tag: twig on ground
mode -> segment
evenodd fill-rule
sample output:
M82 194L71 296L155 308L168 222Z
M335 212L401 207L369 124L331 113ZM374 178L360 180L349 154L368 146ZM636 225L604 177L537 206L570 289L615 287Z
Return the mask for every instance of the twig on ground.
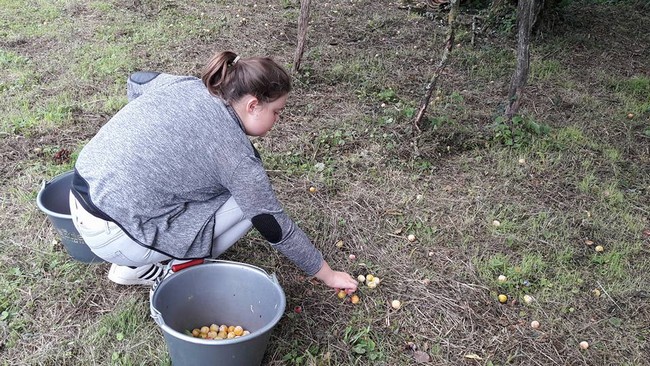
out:
M476 23L477 17L476 15L472 17L472 33L471 40L470 44L473 46L475 45L476 29Z
M623 310L613 298L607 292L599 281L596 281L596 282L602 291L614 304L618 310L623 311Z
M602 319L595 322L591 323L590 323L577 330L577 333L580 333L587 329L596 325L604 321L606 319Z

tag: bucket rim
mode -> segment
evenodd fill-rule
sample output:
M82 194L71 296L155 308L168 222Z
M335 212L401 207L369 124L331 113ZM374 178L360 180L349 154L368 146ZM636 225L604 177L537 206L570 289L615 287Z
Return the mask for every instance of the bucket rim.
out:
M42 202L42 196L47 186L60 180L65 178L74 173L74 170L69 170L57 175L48 181L44 180L42 181L41 186L36 198L36 202L39 209L47 215L57 218L66 219L71 219L73 215L69 214L64 214L57 212L51 210L45 207Z
M167 333L175 337L192 343L204 345L225 345L246 342L254 337L250 336L264 335L275 327L282 317L286 308L286 296L274 273L270 275L262 269L256 266L245 263L221 260L209 260L202 264L183 269L170 275L165 277L150 290L150 305L151 315L159 327ZM211 340L194 337L178 331L166 324L161 314L155 307L153 303L154 296L164 283L170 279L189 271L195 270L204 266L219 266L229 266L246 267L259 272L265 276L276 288L279 292L280 296L280 301L276 306L279 310L272 320L268 322L265 326L245 337L219 340Z

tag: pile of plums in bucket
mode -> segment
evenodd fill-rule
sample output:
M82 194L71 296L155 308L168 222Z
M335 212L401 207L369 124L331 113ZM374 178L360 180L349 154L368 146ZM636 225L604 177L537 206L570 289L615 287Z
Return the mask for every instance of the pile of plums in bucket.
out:
M194 337L197 338L217 340L232 339L241 337L250 334L249 330L244 330L241 326L225 325L220 325L212 324L209 326L202 326L202 327L193 329L191 332L187 331Z

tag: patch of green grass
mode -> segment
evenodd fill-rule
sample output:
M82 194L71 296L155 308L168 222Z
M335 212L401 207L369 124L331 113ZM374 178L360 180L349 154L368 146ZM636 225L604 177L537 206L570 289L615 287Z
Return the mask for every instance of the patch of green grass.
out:
M96 325L85 332L83 339L94 345L98 353L94 357L109 360L111 365L127 365L140 364L152 358L150 352L158 352L157 360L158 364L169 365L170 361L166 353L165 344L157 341L161 336L159 328L150 318L148 302L139 296L126 299L112 312L103 317Z
M620 123L624 122L634 126L638 124L643 125L643 121L648 119L646 117L650 112L650 78L643 76L633 76L628 78L614 77L608 73L602 72L599 77L599 79L607 93L609 93L620 100L619 108L617 108L615 120Z
M112 93L105 98L101 110L105 112L110 114L114 114L127 104L128 101L126 95L120 93L116 90L116 92ZM116 82L116 88L118 90L117 85L124 83ZM124 86L122 85L121 91L123 92Z
M628 79L617 79L610 81L610 86L615 92L620 93L628 97L639 101L643 101L647 102L648 98L650 95L650 78L646 76L634 76Z
M555 129L550 132L549 138L545 144L548 147L558 151L576 151L583 148L596 149L598 148L598 143L587 136L585 136L583 129L577 126L569 126Z
M298 152L288 152L284 153L271 153L264 155L264 164L267 169L281 171L287 175L291 175L302 176L313 169L313 165L308 161L302 153Z
M7 98L13 98L27 100L26 93L30 93L34 87L38 82L38 77L34 71L27 68L10 70L8 67L7 73L0 83L0 95ZM3 109L9 109L11 106L4 106Z
M639 212L634 212L627 198L613 182L602 182L593 171L580 180L579 189L593 198L594 207L587 207L588 215L582 217L583 224L591 234L589 238L608 248L602 253L595 252L592 247L585 246L582 240L568 239L581 237L573 223L579 213L551 211L544 211L534 214L526 213L524 207L514 204L500 206L493 216L501 221L500 227L489 227L492 234L501 240L508 251L500 251L477 261L478 272L483 280L490 284L495 296L497 292L520 298L525 293L535 294L539 299L563 298L572 303L571 295L585 294L586 279L593 273L609 279L615 293L625 293L636 286L625 274L643 264L634 261L640 250L640 233L644 225ZM501 273L509 278L506 283L499 283L496 279ZM589 281L588 288L595 287L594 281Z
M335 85L338 83L348 83L356 85L357 89L357 95L362 99L378 97L382 92L385 92L390 85L383 84L386 80L384 76L388 73L384 60L380 57L361 54L350 59L338 61L332 64L327 72L323 77L327 82Z
M597 183L597 179L593 172L590 172L583 177L582 177L578 185L578 188L581 192L586 193L591 193L594 189Z
M17 111L10 112L2 124L2 131L14 134L29 134L30 130L55 127L69 120L72 112L75 108L74 103L62 96L43 101L43 103L33 104L24 101Z
M364 67L364 63L359 60L354 60L349 63L337 63L332 65L327 76L331 83L344 82L356 83L364 79L363 74Z
M46 36L58 33L58 29L65 20L62 16L62 1L49 1L37 0L28 2L7 0L2 3L0 10L0 34L7 39L17 39L33 37ZM15 19L20 19L20 22L10 21Z
M575 256L575 252L569 247L564 247L556 253L544 255L537 253L526 252L515 255L500 253L475 261L481 277L485 283L490 284L492 296L496 299L496 294L505 294L510 299L516 299L521 302L524 295L532 295L540 301L566 301L576 294L583 283L582 273L573 270L570 262ZM497 279L501 275L505 276L506 280L502 282Z
M92 330L89 337L93 342L118 341L122 341L126 338L129 338L137 333L137 331L143 327L142 321L148 314L147 308L140 299L127 299L125 303L121 305L121 308L117 309L107 316L102 318L97 327Z
M608 147L610 148L605 147L603 151L603 155L605 159L607 159L608 162L612 164L616 164L620 162L622 157L621 153L618 149L614 147Z
M39 78L30 59L14 52L0 50L0 65L5 71L0 77L0 96L6 101L10 101L13 103L3 103L0 107L0 111L4 117L0 121L0 130L5 132L10 131L16 126L20 126L21 124L19 116L24 114L29 110L32 103L33 91L39 82Z
M60 244L35 242L23 251L23 255L30 258L29 263L18 263L0 276L0 292L4 300L0 304L0 313L6 314L4 321L8 332L8 342L10 346L27 338L42 327L33 314L49 310L41 308L39 298L19 296L23 289L27 288L43 297L49 290L42 284L54 278L63 281L69 285L56 289L59 294L66 297L67 303L72 306L78 306L83 302L87 295L83 284L88 276L88 267L71 261L66 253L59 248ZM15 244L15 240L5 240L6 244L10 242ZM28 222L34 219L28 217L23 219ZM33 247L38 249L32 252Z
M104 1L92 1L88 3L88 7L93 10L98 11L104 13L110 13L115 10L115 7L113 3Z
M546 81L563 80L566 76L565 71L564 73L565 68L559 61L551 59L543 59L541 60L532 60L530 67L530 75L529 80L532 84L537 81Z
M20 317L20 307L17 305L21 297L20 290L24 284L24 274L20 267L13 267L11 268L4 268L2 277L0 275L0 321L9 333L8 340L8 347L10 347L19 339L20 333L24 330L24 325Z
M86 81L93 80L99 82L109 80L113 80L119 75L127 75L129 71L134 69L135 63L133 56L133 49L130 45L122 44L110 43L102 46L95 44L89 44L81 47L75 51L74 57L76 61L73 71L73 74Z
M509 50L489 47L483 48L477 50L468 47L455 50L452 57L456 63L458 63L457 67L464 72L470 77L485 82L509 78L515 61L515 57L513 52ZM488 62L484 61L491 60Z
M598 252L591 255L591 262L596 265L598 275L614 279L622 279L627 271L627 262L626 255L618 251L612 251L600 254Z
M9 51L0 49L0 65L7 70L10 68L18 66L22 66L28 63L29 59L14 52Z

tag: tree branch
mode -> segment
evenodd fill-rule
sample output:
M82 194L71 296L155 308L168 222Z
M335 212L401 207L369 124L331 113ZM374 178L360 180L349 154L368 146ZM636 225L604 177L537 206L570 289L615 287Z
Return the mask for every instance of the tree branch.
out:
M296 73L299 71L304 50L307 32L308 25L310 17L310 12L309 12L311 0L301 0L301 4L299 20L298 25L298 38L297 47L295 51L292 72Z
M419 133L421 131L420 127L422 119L429 103L439 77L442 73L447 63L449 55L453 48L455 34L456 18L459 12L459 0L450 0L451 5L448 20L447 38L441 58L425 90L426 90L425 96L416 115L414 122L414 126Z

